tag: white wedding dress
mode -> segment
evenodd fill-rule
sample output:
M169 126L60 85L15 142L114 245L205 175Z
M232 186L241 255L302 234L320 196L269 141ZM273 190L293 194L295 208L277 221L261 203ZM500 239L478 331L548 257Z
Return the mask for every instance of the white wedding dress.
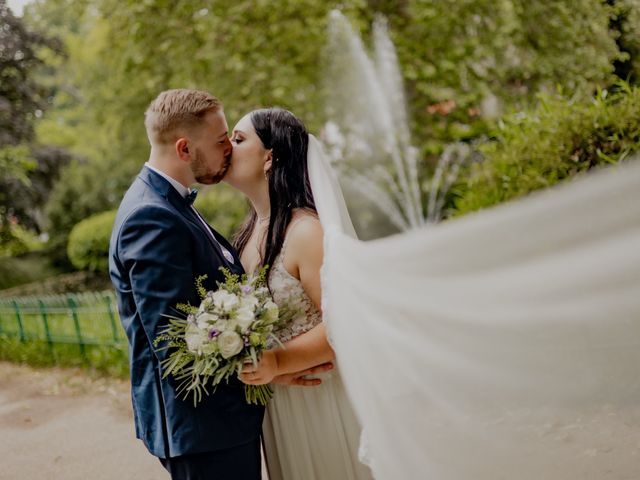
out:
M315 201L325 233L322 309L348 395L363 429L368 461L376 480L418 479L439 480L631 480L640 478L640 160L633 160L513 203L432 227L369 242L356 240L339 186L318 142L311 136L308 162ZM298 415L277 401L278 421L292 422ZM302 462L316 462L312 451Z
M274 385L275 394L267 408L263 429L266 459L270 480L367 480L372 478L369 469L357 461L357 454L361 430L346 394L339 372L335 370L318 375L322 380L322 385L311 387ZM322 315L304 291L300 281L286 270L283 263L286 247L286 238L281 252L276 259L270 273L270 284L274 301L279 305L300 312L276 333L280 341L284 343L314 327L322 321Z

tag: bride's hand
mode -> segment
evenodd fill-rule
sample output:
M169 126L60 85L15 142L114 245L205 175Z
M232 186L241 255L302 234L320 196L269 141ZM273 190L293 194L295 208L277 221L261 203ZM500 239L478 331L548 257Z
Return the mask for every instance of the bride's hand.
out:
M250 362L245 365L239 377L242 382L249 385L261 385L271 383L274 378L278 375L278 364L276 356L274 352L270 350L263 351L263 353L257 365Z

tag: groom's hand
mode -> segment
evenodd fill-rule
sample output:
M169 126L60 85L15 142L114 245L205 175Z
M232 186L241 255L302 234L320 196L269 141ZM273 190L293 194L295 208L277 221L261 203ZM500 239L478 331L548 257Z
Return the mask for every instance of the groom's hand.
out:
M274 383L284 385L313 386L321 385L321 380L316 378L305 378L306 376L321 373L331 370L335 367L332 362L329 362L307 369L303 371L290 374L286 374L277 376L271 381Z

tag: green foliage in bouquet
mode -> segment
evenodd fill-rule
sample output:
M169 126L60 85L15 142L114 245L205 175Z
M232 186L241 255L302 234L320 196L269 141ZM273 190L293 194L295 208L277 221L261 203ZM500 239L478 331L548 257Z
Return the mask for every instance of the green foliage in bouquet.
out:
M549 187L563 180L596 167L617 163L640 151L640 88L620 82L612 93L603 90L591 101L577 101L545 96L538 108L530 112L516 114L501 122L495 134L496 140L479 147L486 159L482 162L471 165L469 175L454 188L455 202L453 214L458 215L484 208L522 196L536 190Z
M273 332L284 316L272 300L266 284L266 266L255 276L233 274L224 268L219 269L224 273L225 281L219 282L217 291L206 291L203 285L206 275L198 277L195 282L196 289L202 301L199 307L179 303L176 308L186 314L186 318L167 316L169 323L155 339L154 345L164 344L157 351L167 350L171 353L161 362L164 379L171 374L178 383L177 394L185 399L191 394L195 406L202 400L203 394L209 394L208 386L215 387L223 381L227 382L232 375L239 374L247 361L257 365L261 352L267 348L269 340L279 343ZM247 403L266 405L274 393L269 385L245 385L245 395Z

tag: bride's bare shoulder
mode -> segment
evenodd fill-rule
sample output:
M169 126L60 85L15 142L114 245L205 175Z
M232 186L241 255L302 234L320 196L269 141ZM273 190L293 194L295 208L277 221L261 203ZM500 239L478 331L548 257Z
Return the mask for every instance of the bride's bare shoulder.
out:
M311 257L322 256L323 234L323 230L317 215L315 212L304 210L296 210L289 225L287 236L287 251L286 256L288 260L295 264L297 264Z
M314 301L319 300L319 274L323 259L323 230L317 215L313 212L297 210L294 214L287 233L287 245L283 260L285 269L292 275L300 280L306 292Z
M313 240L317 238L322 242L322 227L317 214L313 211L305 209L296 209L289 224L287 234L288 238L287 243Z

